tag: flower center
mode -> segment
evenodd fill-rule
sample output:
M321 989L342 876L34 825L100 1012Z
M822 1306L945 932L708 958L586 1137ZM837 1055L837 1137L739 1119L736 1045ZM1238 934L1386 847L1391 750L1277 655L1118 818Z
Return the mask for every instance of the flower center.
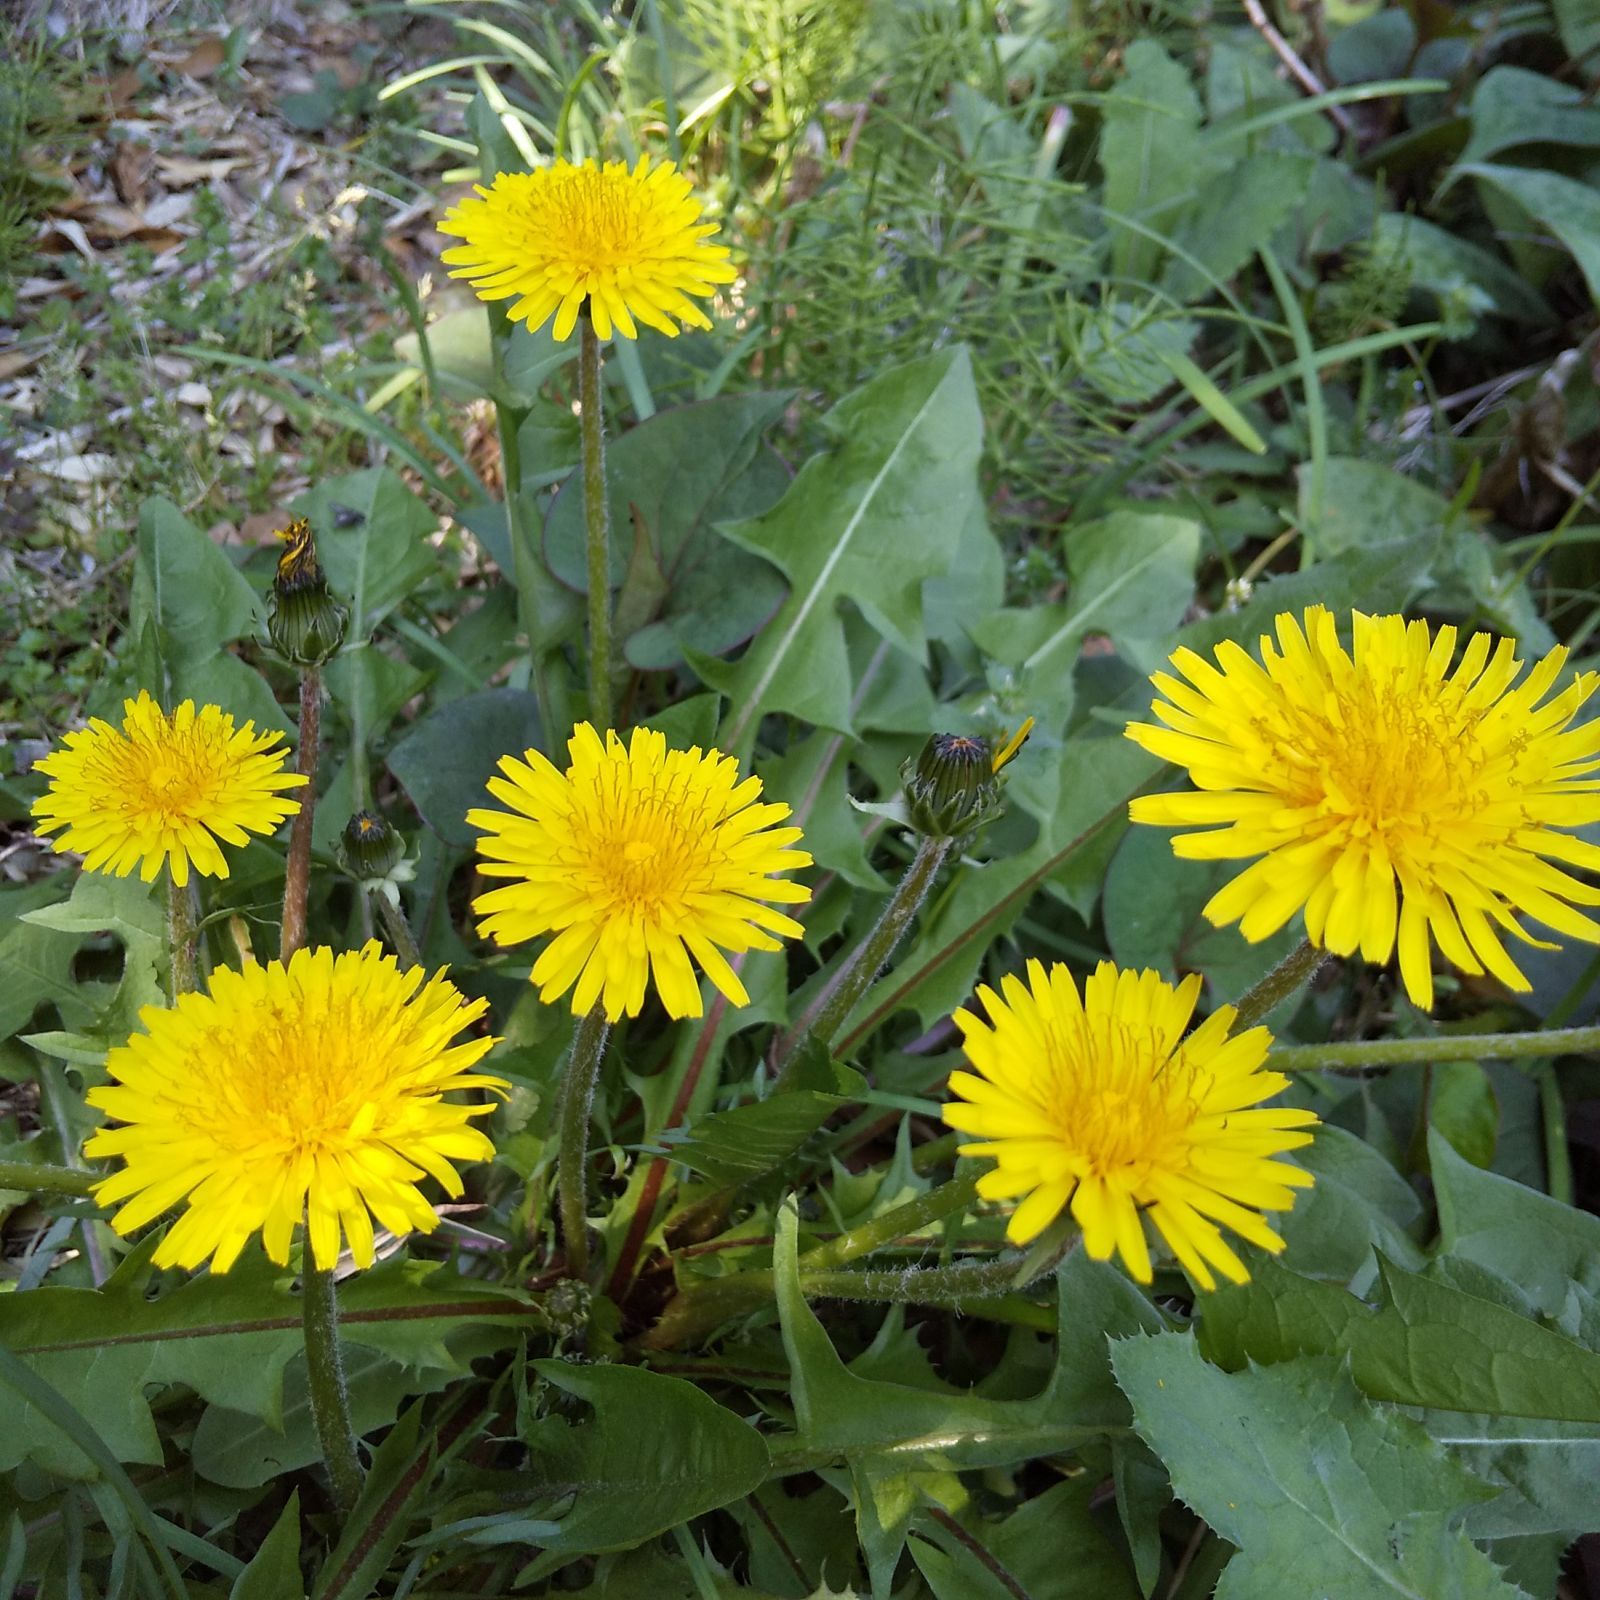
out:
M1481 813L1488 803L1483 778L1488 759L1474 717L1462 716L1450 687L1434 688L1403 682L1399 670L1375 675L1370 669L1323 703L1296 706L1285 726L1266 734L1279 762L1286 794L1350 840L1376 838L1393 843L1400 836L1432 836L1441 817Z
M1164 1037L1152 1029L1132 1026L1113 1016L1086 1018L1071 1028L1050 1030L1046 1049L1050 1069L1047 1112L1062 1142L1090 1174L1104 1178L1120 1173L1136 1180L1152 1168L1168 1165L1181 1156L1201 1105L1196 1072L1180 1050L1167 1054Z
M552 236L553 254L583 272L610 272L638 261L642 230L637 186L627 179L590 170L580 170L552 180L547 189L551 215L541 221Z

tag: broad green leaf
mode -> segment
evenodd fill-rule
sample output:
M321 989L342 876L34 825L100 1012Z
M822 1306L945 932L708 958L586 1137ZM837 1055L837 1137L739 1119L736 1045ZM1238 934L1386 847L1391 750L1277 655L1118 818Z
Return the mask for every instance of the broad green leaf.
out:
M72 962L82 941L82 934L65 932L32 921L29 915L49 908L66 886L60 874L25 887L0 891L0 970L6 977L0 988L0 1039L26 1027L41 1003L49 1001L66 1007L74 1023L87 1020L89 1012L71 977Z
M1439 1215L1440 1253L1489 1269L1519 1286L1546 1315L1558 1315L1567 1299L1569 1281L1583 1276L1600 1257L1600 1219L1465 1161L1436 1131L1430 1131L1428 1142L1429 1161Z
M291 1493L282 1513L246 1568L236 1579L229 1595L229 1600L292 1600L305 1594L300 1568L300 1511L298 1488Z
M437 1460L437 1438L420 1436L423 1407L419 1401L404 1412L376 1450L357 1505L344 1521L344 1530L315 1580L311 1600L371 1600L382 1576L409 1528L412 1505L428 1490Z
M1123 1556L1108 1539L1090 1504L1100 1487L1091 1474L1053 1485L999 1522L973 1516L964 1520L968 1533L990 1561L981 1563L967 1546L936 1525L920 1524L910 1543L911 1553L937 1600L1015 1600L1019 1590L1033 1600L1137 1600L1141 1592ZM1003 1582L989 1563L995 1563L1011 1582Z
M1511 265L1468 239L1413 214L1384 211L1372 219L1370 236L1372 259L1403 273L1414 288L1430 290L1442 303L1460 302L1525 322L1545 322L1554 315L1544 298Z
M553 1414L534 1423L524 1434L531 1453L528 1470L515 1476L528 1505L522 1515L552 1519L556 1531L538 1540L552 1557L632 1548L679 1524L749 1494L770 1470L766 1443L756 1430L689 1382L637 1367L579 1366L549 1358L532 1363L548 1383L592 1408L588 1419L575 1423ZM473 1542L498 1542L490 1525Z
M1428 1125L1442 1135L1459 1155L1481 1169L1493 1164L1499 1126L1499 1106L1490 1077L1481 1062L1472 1061L1436 1063L1429 1076L1428 1097Z
M294 511L311 519L320 561L332 591L352 608L347 646L367 638L375 624L439 568L438 552L426 536L438 528L438 519L390 468L376 467L321 481L292 502Z
M806 463L779 504L763 517L722 528L726 537L777 564L790 581L790 596L735 666L701 665L708 680L731 697L721 744L738 752L748 747L762 714L780 710L843 733L852 732L851 683L840 607L848 600L887 643L919 662L925 660L922 584L947 568L982 505L976 476L983 430L968 352L956 347L885 372L842 401L822 419L834 447Z
M165 661L173 672L207 664L227 642L257 633L261 610L257 595L243 575L217 545L166 499L152 498L141 505L137 537L137 552L130 603L130 632L136 639L149 621L157 628ZM149 684L153 694L160 686Z
M1470 106L1471 134L1459 160L1466 164L1484 161L1504 150L1529 143L1549 143L1572 147L1600 145L1600 110L1578 85L1563 82L1513 65L1496 65L1483 75L1475 87ZM1600 27L1596 28L1596 40L1600 43Z
M1128 1419L1123 1400L1109 1379L1107 1336L1161 1327L1160 1316L1120 1272L1075 1254L1061 1269L1056 1284L1060 1333L1057 1359L1040 1393L1030 1399L1000 1400L860 1377L845 1366L802 1293L798 1271L796 1212L787 1204L779 1214L774 1260L779 1313L790 1370L796 1433L773 1441L774 1462L843 1460L850 1468L856 1487L859 1532L874 1547L874 1593L883 1594L899 1544L917 1503L902 1480L908 1470L937 1473L1006 1465L1075 1448L1099 1433L1122 1431ZM894 1517L884 1520L890 1501L876 1498L878 1489L898 1498Z
M996 660L1015 669L1015 695L1049 732L1063 731L1072 706L1074 669L1084 640L1091 635L1108 635L1123 654L1141 665L1153 665L1166 654L1169 636L1192 599L1200 529L1192 520L1155 513L1119 511L1097 522L1070 528L1064 538L1071 585L1065 603L1002 610L973 631L976 639Z
M1318 552L1328 558L1375 543L1426 536L1437 540L1451 516L1450 504L1431 489L1384 464L1353 457L1330 457L1324 464L1324 495L1321 523L1315 530ZM1299 514L1303 522L1311 515L1309 468L1299 468Z
M428 826L448 844L466 846L479 836L465 821L466 812L473 807L495 805L485 786L503 755L521 757L527 748L543 748L537 697L528 691L498 687L452 700L419 720L388 753L387 764ZM557 753L557 764L565 767L565 760Z
M1309 152L1267 150L1248 155L1224 168L1201 187L1172 234L1176 248L1166 264L1161 286L1180 303L1190 303L1214 293L1213 280L1229 281L1252 260L1262 241L1272 237L1296 208L1304 205L1304 192L1316 158Z
M1162 1334L1114 1344L1112 1362L1119 1382L1133 1403L1136 1428L1167 1465L1177 1494L1237 1549L1215 1591L1215 1600L1274 1600L1305 1592L1308 1578L1317 1592L1347 1600L1510 1600L1519 1596L1459 1528L1462 1510L1492 1492L1446 1456L1417 1423L1368 1404L1333 1359L1308 1358L1239 1373L1226 1373L1204 1362L1192 1336Z
M1170 234L1184 206L1226 158L1208 150L1200 136L1201 108L1187 70L1152 39L1137 39L1125 51L1126 74L1105 99L1100 147L1106 209L1116 217L1126 217ZM1130 229L1118 228L1111 264L1117 278L1147 280L1152 277L1162 251L1160 243ZM1182 162L1171 159L1175 149L1185 152Z
M618 437L608 448L606 464L610 518L610 582L617 588L629 568L637 524L647 537L666 590L661 609L622 637L628 661L644 670L681 665L684 645L702 655L723 655L746 641L773 615L785 596L783 577L770 561L728 542L717 529L718 523L762 516L781 498L790 480L781 460L762 443L762 435L780 416L793 396L790 392L735 394L663 412ZM553 573L572 589L587 593L585 517L580 475L574 473L556 496L545 522L544 553Z
M154 1235L98 1290L51 1286L0 1296L0 1340L88 1416L119 1460L159 1464L163 1452L150 1414L150 1397L168 1384L182 1384L210 1403L281 1426L283 1372L302 1347L300 1300L289 1292L287 1274L255 1254L224 1275L195 1278L154 1300L146 1297ZM508 1341L517 1329L538 1325L542 1313L531 1301L418 1264L395 1261L359 1275L341 1287L342 1329L346 1343L366 1346L415 1369L461 1370L445 1341L458 1329L500 1328ZM29 1456L64 1476L81 1476L86 1464L47 1421L22 1408L0 1436L0 1465L9 1470Z
M1595 71L1595 52L1600 49L1600 16L1596 15L1589 0L1553 0L1553 8L1562 43L1569 57L1586 59L1589 75L1593 78Z
M1505 1307L1438 1280L1383 1263L1384 1304L1375 1311L1341 1288L1296 1276L1271 1262L1259 1265L1249 1285L1226 1287L1207 1301L1200 1327L1200 1347L1209 1359L1229 1368L1319 1353L1348 1358L1352 1379L1369 1398L1445 1410L1600 1424L1600 1354Z
M1591 298L1600 306L1600 195L1587 183L1539 169L1462 162L1453 171L1473 177L1499 191L1556 236L1574 258L1585 277Z

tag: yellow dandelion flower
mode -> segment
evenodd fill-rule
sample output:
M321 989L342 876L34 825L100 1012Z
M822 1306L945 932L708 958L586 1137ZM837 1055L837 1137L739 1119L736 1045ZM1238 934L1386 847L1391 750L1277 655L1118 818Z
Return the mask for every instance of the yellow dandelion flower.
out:
M1310 1142L1318 1118L1310 1111L1258 1106L1289 1081L1263 1066L1272 1036L1260 1026L1229 1038L1235 1008L1222 1006L1184 1040L1202 980L1193 974L1175 989L1152 971L1133 973L1103 961L1080 993L1067 966L1028 962L1028 984L1011 974L1002 981L1003 999L986 985L977 991L990 1020L963 1010L955 1014L973 1071L952 1073L950 1091L962 1099L944 1106L944 1121L978 1140L959 1147L961 1155L991 1157L998 1164L979 1179L979 1195L992 1199L1022 1198L1008 1224L1007 1237L1019 1246L1036 1238L1069 1204L1089 1256L1106 1261L1118 1252L1137 1280L1149 1283L1153 1273L1140 1213L1146 1214L1184 1268L1206 1290L1214 1288L1213 1266L1237 1283L1249 1275L1216 1224L1273 1253L1284 1243L1259 1213L1291 1208L1295 1189L1312 1185L1310 1173L1270 1158Z
M1600 923L1573 908L1600 904L1600 892L1561 867L1600 868L1600 848L1562 831L1600 820L1600 721L1572 724L1600 677L1586 672L1548 700L1568 652L1553 649L1522 679L1514 641L1474 633L1452 670L1458 631L1355 613L1352 652L1340 643L1331 612L1312 606L1301 624L1287 612L1276 619L1277 642L1262 636L1260 665L1235 643L1218 645L1215 666L1186 649L1171 658L1184 680L1157 673L1154 713L1166 727L1130 725L1128 735L1152 753L1187 768L1200 792L1149 796L1132 802L1134 822L1211 829L1174 838L1174 852L1191 860L1261 857L1213 895L1204 912L1218 926L1237 921L1246 939L1261 941L1303 908L1310 941L1336 954L1386 963L1398 945L1400 973L1413 1002L1427 1010L1434 998L1431 943L1468 974L1492 973L1515 990L1530 988L1502 942L1502 930L1547 949L1517 921L1526 914L1571 937L1600 941Z
M64 737L63 746L35 764L52 782L33 808L40 834L66 829L54 843L57 849L83 853L85 868L127 877L137 866L145 882L154 879L166 859L177 886L186 885L191 867L202 876L228 877L229 867L218 840L234 846L246 844L250 833L269 834L301 807L280 793L307 783L303 775L283 770L287 753L276 730L257 734L251 721L236 729L232 716L215 706L183 701L169 718L146 691L125 702L121 731L100 719Z
M637 338L636 320L671 337L679 331L673 319L704 329L712 324L689 295L705 297L736 277L727 248L707 242L717 225L704 222L689 181L670 161L653 163L642 155L631 171L621 162L570 164L562 159L532 173L504 173L453 208L438 225L440 232L466 241L442 253L453 277L468 279L481 300L515 299L507 314L535 331L554 315L553 337L560 342L570 335L581 310L587 309L599 337Z
M124 1236L184 1201L185 1209L155 1252L156 1264L193 1267L210 1258L213 1272L225 1272L257 1231L270 1258L286 1266L295 1225L305 1219L315 1265L331 1269L339 1258L342 1234L359 1266L374 1262L373 1218L392 1233L430 1232L439 1220L417 1184L431 1175L451 1197L463 1193L455 1163L489 1158L494 1146L470 1121L493 1108L443 1099L450 1091L506 1088L502 1079L469 1071L497 1042L486 1036L451 1045L452 1038L485 1012L485 1000L466 1001L441 972L428 979L420 966L403 969L373 941L356 953L301 948L288 961L213 972L209 993L183 993L170 1011L148 1006L139 1016L145 1030L107 1056L112 1084L91 1090L87 1100L123 1125L97 1131L83 1148L90 1157L122 1159L123 1167L95 1187L102 1204L124 1202L111 1223Z
M626 746L614 731L601 736L587 723L578 725L568 745L570 765L564 774L536 749L503 760L487 788L511 810L475 809L466 820L486 833L478 846L484 876L516 880L475 899L482 933L504 946L555 933L530 974L546 1004L573 990L572 1010L581 1016L601 1002L610 1021L640 1012L650 977L672 1017L698 1017L703 1007L691 957L733 1005L746 1005L750 997L721 951L779 950L776 934L799 937L801 925L763 901L801 904L811 898L808 888L770 875L811 865L810 854L791 848L803 835L798 827L778 827L791 811L784 803L757 803L763 784L754 775L739 783L737 760L715 751L669 751L661 732L636 728Z

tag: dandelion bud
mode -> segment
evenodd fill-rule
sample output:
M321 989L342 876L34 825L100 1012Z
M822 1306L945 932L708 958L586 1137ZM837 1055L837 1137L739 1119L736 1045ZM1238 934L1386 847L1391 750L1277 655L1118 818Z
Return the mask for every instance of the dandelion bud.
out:
M301 517L276 535L286 545L278 560L269 608L268 629L273 647L290 663L303 667L318 666L330 659L343 644L350 611L332 595L318 561L309 522Z
M399 833L377 812L362 810L353 815L341 833L339 844L339 857L344 870L357 880L369 882L389 879L404 855L404 842Z
M998 751L983 737L939 733L930 737L917 757L901 766L910 823L918 832L932 838L958 838L972 832L1001 814L1003 787L1000 770L1013 758L1033 727L1031 718Z

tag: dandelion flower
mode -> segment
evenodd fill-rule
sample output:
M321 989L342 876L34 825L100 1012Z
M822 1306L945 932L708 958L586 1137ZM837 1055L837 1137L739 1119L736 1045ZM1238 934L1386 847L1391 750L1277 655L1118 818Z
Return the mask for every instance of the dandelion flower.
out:
M1150 970L1134 974L1103 961L1080 994L1068 967L1029 961L1027 985L1011 974L1002 981L1003 999L986 985L977 991L990 1020L963 1010L955 1014L973 1071L952 1073L944 1121L978 1140L959 1147L961 1155L991 1157L998 1164L977 1183L980 1195L994 1200L1022 1197L1008 1224L1007 1237L1019 1246L1036 1238L1069 1204L1089 1256L1104 1261L1118 1253L1139 1282L1151 1282L1151 1262L1140 1214L1143 1210L1185 1269L1207 1291L1215 1286L1212 1268L1238 1283L1249 1275L1217 1224L1272 1252L1285 1243L1259 1213L1292 1207L1295 1189L1311 1186L1311 1174L1270 1158L1311 1142L1312 1111L1258 1107L1289 1080L1262 1067L1272 1038L1261 1026L1230 1037L1235 1008L1222 1006L1184 1040L1202 980L1193 974L1175 989Z
M269 834L301 807L280 793L307 783L305 776L283 770L287 753L276 730L257 734L251 721L236 729L232 716L215 706L184 701L169 718L146 691L125 702L121 731L100 719L64 737L63 746L35 764L52 782L33 808L41 834L65 830L55 842L56 849L82 852L86 868L126 877L137 867L146 882L155 878L166 859L177 886L186 886L191 868L203 876L228 877L229 867L218 840L234 846L246 844L250 833Z
M1267 938L1302 908L1310 941L1336 954L1386 963L1397 947L1406 992L1424 1010L1434 1002L1432 944L1468 974L1491 973L1516 991L1531 987L1506 950L1503 932L1545 949L1517 920L1526 914L1575 939L1600 940L1600 923L1573 907L1600 905L1600 892L1562 868L1600 868L1600 848L1563 831L1600 820L1600 721L1573 722L1600 679L1586 672L1548 699L1568 653L1553 649L1524 678L1513 641L1474 633L1454 666L1457 629L1355 613L1352 652L1340 644L1331 612L1312 606L1301 624L1289 613L1276 618L1277 643L1263 635L1260 665L1233 642L1217 646L1215 666L1188 649L1171 657L1183 679L1157 673L1154 713L1166 727L1131 725L1127 734L1150 752L1187 768L1199 792L1144 797L1131 804L1134 822L1211 829L1174 838L1174 853L1190 859L1259 859L1225 885L1204 909L1217 926L1237 921L1249 941Z
M183 993L170 1011L148 1006L139 1016L145 1030L107 1056L112 1084L91 1090L87 1100L123 1125L96 1132L84 1147L90 1157L121 1158L123 1167L95 1188L102 1204L123 1203L112 1224L124 1236L184 1201L187 1207L155 1252L156 1264L193 1267L210 1258L213 1272L225 1272L257 1231L270 1258L286 1266L294 1227L304 1218L315 1265L332 1269L345 1239L358 1266L374 1262L373 1218L394 1234L433 1230L438 1218L417 1184L430 1175L453 1197L463 1190L454 1163L489 1158L494 1146L470 1121L493 1107L447 1101L450 1091L506 1088L502 1079L469 1071L497 1042L486 1036L451 1045L451 1039L486 1010L485 1000L466 1001L441 972L428 980L421 967L402 968L373 941L357 953L301 948L288 961L214 972L208 993Z
M736 277L727 248L707 242L717 225L704 222L689 181L670 161L654 163L642 155L631 171L621 162L571 164L562 160L530 173L504 173L453 208L439 224L439 231L466 241L442 253L453 277L468 279L481 300L514 299L507 316L535 331L554 316L553 338L565 341L585 308L599 337L637 338L636 320L671 337L679 331L673 319L703 329L712 324L689 296L707 296Z
M800 924L762 901L800 904L811 897L807 888L772 875L812 864L810 855L790 847L802 838L799 827L778 827L791 811L782 803L757 803L763 784L754 775L739 783L737 760L715 751L669 751L661 732L636 728L626 746L614 731L602 739L588 723L578 725L568 745L570 765L564 774L536 749L502 760L488 790L510 810L473 809L466 820L486 833L478 846L484 876L514 880L475 899L482 933L504 946L555 933L530 974L548 1004L572 989L572 1011L582 1016L601 1001L609 1021L640 1012L650 977L672 1017L699 1017L702 1006L692 958L733 1005L746 1005L750 997L721 951L778 950L776 935L800 936Z

